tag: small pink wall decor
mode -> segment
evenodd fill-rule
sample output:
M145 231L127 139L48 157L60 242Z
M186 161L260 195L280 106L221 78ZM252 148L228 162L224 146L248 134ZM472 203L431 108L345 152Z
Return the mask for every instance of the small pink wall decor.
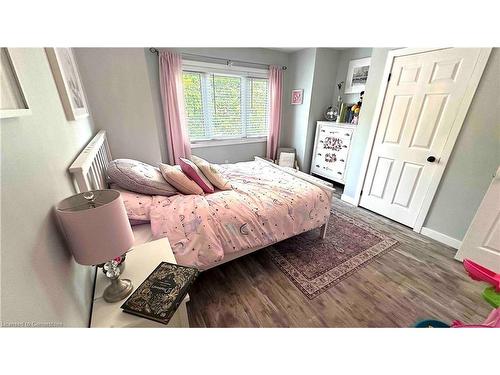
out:
M294 89L293 91L292 89L291 100L291 104L294 105L299 105L303 103L303 94L304 90L302 89Z

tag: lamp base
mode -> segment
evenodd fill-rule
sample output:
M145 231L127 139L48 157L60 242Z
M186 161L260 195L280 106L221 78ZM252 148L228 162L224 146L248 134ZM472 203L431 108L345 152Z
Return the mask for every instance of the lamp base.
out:
M119 301L129 296L133 290L133 285L131 281L126 279L115 278L117 279L111 279L111 284L106 288L104 292L103 297L106 302L111 303Z

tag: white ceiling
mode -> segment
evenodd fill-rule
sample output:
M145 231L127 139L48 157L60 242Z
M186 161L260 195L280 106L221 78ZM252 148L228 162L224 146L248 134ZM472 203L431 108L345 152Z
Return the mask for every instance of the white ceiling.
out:
M316 48L314 47L309 46L307 47L264 47L267 49L274 50L286 53L291 53L307 48ZM344 50L348 48L326 47L324 48L328 48L336 50Z
M297 51L305 48L307 47L266 47L266 49L274 50L283 52L288 53L296 52Z

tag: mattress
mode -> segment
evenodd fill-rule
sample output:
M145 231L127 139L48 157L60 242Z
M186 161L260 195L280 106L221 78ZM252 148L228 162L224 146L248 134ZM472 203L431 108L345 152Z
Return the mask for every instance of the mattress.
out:
M196 195L154 196L150 212L150 216L153 240L167 236L178 264L204 269L214 266L228 256L233 257L239 252L246 252L269 245L320 226L326 222L330 214L331 192L290 174L262 161L254 161L221 166L221 173L231 181L233 189L228 191L221 191L203 196Z

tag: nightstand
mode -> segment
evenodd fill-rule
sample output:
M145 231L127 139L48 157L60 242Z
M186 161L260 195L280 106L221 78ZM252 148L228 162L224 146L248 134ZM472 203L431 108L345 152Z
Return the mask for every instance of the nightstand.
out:
M126 300L126 299L113 303L106 303L103 298L103 293L105 289L110 283L102 271L102 269L98 269L96 279L92 312L91 327L112 328L143 327L167 328L172 327L189 327L186 303L189 301L189 295L186 296L167 326L160 323L147 319L123 312L120 307ZM131 280L135 290L162 261L176 263L176 261L167 238L160 239L136 246L127 253L124 272L121 277Z

